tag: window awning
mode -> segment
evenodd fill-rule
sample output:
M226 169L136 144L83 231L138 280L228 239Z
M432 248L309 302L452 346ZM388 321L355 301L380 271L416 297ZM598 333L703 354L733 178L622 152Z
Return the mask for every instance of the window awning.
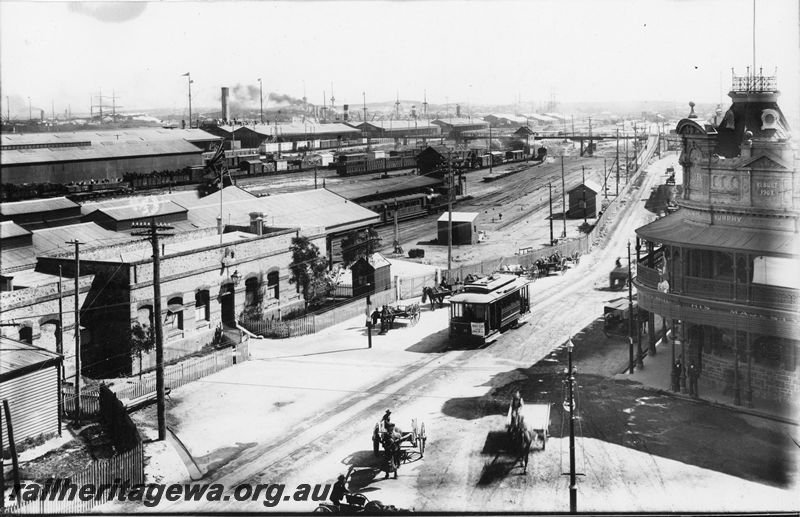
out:
M703 224L688 220L680 211L655 221L636 230L637 235L645 240L677 246L683 246L702 249L739 251L772 256L779 256L796 258L800 257L800 240L796 234L791 233L748 228Z
M176 314L182 312L183 310L183 305L181 304L169 304L167 308L168 313L172 314Z

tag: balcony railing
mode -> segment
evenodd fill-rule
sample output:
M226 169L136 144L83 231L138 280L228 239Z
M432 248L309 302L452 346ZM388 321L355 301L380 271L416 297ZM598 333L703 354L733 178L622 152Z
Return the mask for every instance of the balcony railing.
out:
M749 74L745 76L732 76L732 83L731 90L735 92L773 92L777 91L777 76L764 76L760 74Z
M795 310L800 304L800 290L783 287L758 284L736 284L731 280L724 280L675 275L670 281L670 291L681 294L714 300L729 301L751 305ZM641 264L637 265L636 281L642 285L657 290L661 276L658 270Z

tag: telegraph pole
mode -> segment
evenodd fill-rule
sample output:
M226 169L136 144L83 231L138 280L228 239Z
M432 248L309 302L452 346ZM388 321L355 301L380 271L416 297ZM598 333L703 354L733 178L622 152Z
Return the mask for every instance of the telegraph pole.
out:
M572 354L574 345L570 337L567 344L568 358L568 366L567 377L569 404L570 422L569 446L570 458L570 484L569 488L570 500L570 513L577 513L577 497L575 445L575 411L574 392L575 377L572 359Z
M608 178L606 163L606 159L604 156L604 187L603 185L604 191L604 197L607 201L608 198L607 191L608 190L607 185L607 176Z
M561 193L562 201L562 206L563 212L562 216L563 224L563 229L561 237L565 239L567 235L566 228L566 217L565 194L565 186L564 163L564 156L562 153L561 158L561 168L562 190L562 195Z
M628 291L629 311L628 320L629 334L628 338L629 344L629 373L634 374L634 355L633 332L633 315L632 292L632 275L631 270L630 247L630 240L627 244L628 270Z
M189 128L192 128L192 104L191 85L193 81L191 79L190 73L187 73L188 81L188 90L189 112Z
M587 218L586 214L587 210L586 201L586 197L585 174L585 169L582 165L582 200L584 220L584 224L588 223L587 222Z
M616 194L615 194L617 198L619 195L619 187L620 173L619 150L619 127L617 127L616 132Z
M166 437L165 410L165 393L163 347L163 318L161 310L160 260L159 235L158 231L172 229L172 227L163 225L157 225L155 216L150 216L149 230L135 233L133 235L148 235L152 245L153 257L153 279L154 301L154 313L153 322L155 326L156 372L157 418L159 440L163 441ZM145 228L149 225L145 224L135 224L135 227Z
M451 155L448 151L448 277L452 277L451 276L452 246L452 211L453 183L451 161ZM449 278L448 278L448 282L453 281Z
M58 298L58 311L59 309L58 330L56 337L57 353L63 356L63 298L62 275L62 267L60 264L59 267ZM62 381L65 377L65 372L63 358L58 373L58 384L59 388L58 393L58 410L59 432L61 434L61 422L63 411L63 392L61 388Z
M81 398L80 383L81 367L80 363L81 353L80 311L79 294L80 262L79 253L79 247L82 243L76 240L65 242L75 246L75 255L74 262L75 266L74 295L74 313L75 323L74 327L75 339L75 362L76 366L75 379L75 411L76 409L75 424L76 427L80 426L81 408Z
M549 219L550 241L550 246L554 245L553 224L552 200L552 184L548 182L549 196L549 211L550 215Z
M263 114L263 96L262 79L258 77L260 96L260 123L262 124L264 123Z

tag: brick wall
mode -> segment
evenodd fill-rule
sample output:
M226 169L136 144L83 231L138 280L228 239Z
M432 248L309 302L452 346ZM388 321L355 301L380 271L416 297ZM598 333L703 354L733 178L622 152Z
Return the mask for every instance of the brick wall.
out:
M754 362L751 366L751 381L754 397L782 401L794 399L800 394L800 373L795 371L788 371L777 368L769 368ZM733 396L734 392L734 362L732 357L726 358L704 353L702 359L702 377L710 381L723 390L723 394ZM738 368L739 374L740 394L744 397L747 387L747 363L740 361Z

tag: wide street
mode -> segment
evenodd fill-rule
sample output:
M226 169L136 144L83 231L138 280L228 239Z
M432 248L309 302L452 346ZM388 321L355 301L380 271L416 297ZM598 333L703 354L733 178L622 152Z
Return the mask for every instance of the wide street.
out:
M302 483L333 483L337 475L352 470L350 488L387 504L423 511L565 511L569 510L567 422L563 414L564 341L574 335L578 382L578 510L583 511L743 511L796 509L797 427L670 397L615 376L623 369L628 348L595 348L592 330L605 302L621 295L606 289L608 274L617 256L624 257L634 229L655 217L643 208L651 188L663 181L665 168L676 161L674 154L651 164L641 185L615 215L603 242L564 275L538 279L532 286L532 318L483 349L450 349L447 340L448 308L432 311L425 307L419 325L373 337L373 348L369 350L361 316L314 335L286 340L250 340L252 360L172 391L166 422L184 444L204 476L200 482L223 483L230 491L240 483L285 483L288 489ZM549 441L545 450L533 450L526 475L500 445L509 397L518 388L528 403L552 403ZM372 454L371 431L387 407L393 410L393 420L406 432L413 418L425 424L428 440L424 455L402 466L398 480L384 478L381 459ZM171 445L161 443L149 445L148 481L188 482L188 473ZM262 501L238 502L161 503L156 511L263 511ZM317 503L285 500L272 509L278 511L312 511ZM135 413L135 420L152 435L154 407ZM131 510L124 505L110 510Z

